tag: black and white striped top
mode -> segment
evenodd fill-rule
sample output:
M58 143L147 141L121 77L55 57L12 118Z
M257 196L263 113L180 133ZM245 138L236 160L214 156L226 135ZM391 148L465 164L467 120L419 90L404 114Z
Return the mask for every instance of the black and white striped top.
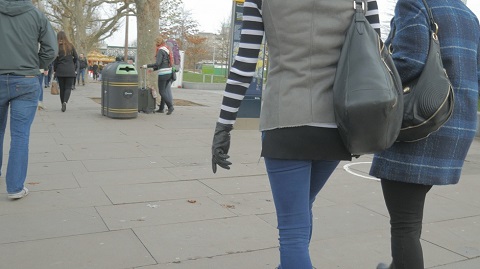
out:
M251 82L254 75L263 38L264 32L264 26L262 16L262 4L263 0L246 0L244 4L243 15L243 21L240 41L238 53L235 57L234 62L230 70L222 103L220 116L217 122L234 125L240 105ZM368 6L366 16L372 27L380 33L380 27L378 7L376 0L367 0Z

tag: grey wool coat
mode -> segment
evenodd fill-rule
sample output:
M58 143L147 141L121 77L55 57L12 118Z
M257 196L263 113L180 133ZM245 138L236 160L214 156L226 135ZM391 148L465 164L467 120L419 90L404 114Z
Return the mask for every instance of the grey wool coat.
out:
M479 21L471 11L459 0L426 0L440 29L438 34L440 43L443 63L454 89L455 95L455 107L452 117L444 126L424 140L411 143L396 143L389 149L374 156L370 174L379 178L403 182L430 185L439 185L454 184L458 182L467 152L475 136L477 126L477 108L479 81L479 67L480 59L479 55L480 33ZM394 22L396 31L393 40L389 39L385 42L393 44L393 58L404 83L417 77L421 72L426 61L429 39L427 16L422 0L399 0L395 9Z

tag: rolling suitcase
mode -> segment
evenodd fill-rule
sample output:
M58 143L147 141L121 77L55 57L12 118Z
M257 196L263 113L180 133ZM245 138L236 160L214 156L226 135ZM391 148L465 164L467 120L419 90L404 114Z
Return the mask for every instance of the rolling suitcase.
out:
M152 94L152 89L151 89L146 86L147 72L145 68L144 79L142 87L138 90L138 112L141 112L149 114L151 113L155 113L156 100L155 99Z

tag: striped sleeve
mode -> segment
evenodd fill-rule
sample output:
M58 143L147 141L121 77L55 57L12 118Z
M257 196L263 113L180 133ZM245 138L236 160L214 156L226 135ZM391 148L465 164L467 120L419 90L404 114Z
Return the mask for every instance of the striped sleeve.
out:
M223 98L220 115L218 122L225 124L234 124L239 107L252 80L255 72L261 45L263 38L264 30L261 7L262 0L245 0L243 8L243 18L241 34L238 52L234 59L234 62L230 70Z
M376 0L367 0L367 11L365 15L367 19L371 25L379 35L381 35L380 28L381 28L380 21L378 6L378 5Z

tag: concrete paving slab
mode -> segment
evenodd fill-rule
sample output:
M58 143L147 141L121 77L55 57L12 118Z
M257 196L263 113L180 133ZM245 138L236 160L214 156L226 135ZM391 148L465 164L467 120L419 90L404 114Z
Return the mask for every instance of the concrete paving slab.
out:
M37 163L47 163L60 162L64 162L68 160L66 157L67 152L41 152L37 153L30 153L29 156L29 162L30 164Z
M383 200L383 195L380 183L377 181L356 177L343 171L337 169L319 194L319 196L338 204L353 204L363 202ZM334 181L337 184L329 184ZM348 180L344 180L344 178L348 178Z
M261 175L257 176L234 177L228 178L219 178L199 180L203 183L216 191L221 194L236 194L256 192L261 192L270 191L270 186L268 178L266 175Z
M100 148L98 149L88 149L88 148L76 150L69 152L64 153L66 159L70 161L83 160L95 160L125 158L139 158L146 157L146 154L136 147L132 146L129 148L120 148L120 145L117 149L105 150ZM119 145L124 143L116 143Z
M25 183L28 189L33 192L40 191L47 191L56 190L71 189L80 188L80 186L71 172L67 174L62 174L40 175L33 175L28 177L28 181Z
M118 268L129 268L154 264L156 263L149 253L131 230L126 230L122 231L116 231L64 237L6 244L0 244L0 253L2 253L2 265L6 265L10 268L21 269L95 269Z
M453 219L448 221L425 224L423 228L422 237L424 240L443 247L453 252L468 258L475 258L480 257L480 215L479 216Z
M48 191L53 190L72 189L80 187L74 176L70 173L66 174L62 174L40 175L35 175L29 176L25 184L25 185L29 190L34 192L43 190ZM6 188L4 180L0 180L0 194L6 194Z
M140 239L158 263L168 263L209 257L228 254L258 250L275 247L278 246L276 230L255 216L238 217L177 224L146 227L142 228L134 228L134 232Z
M150 169L138 169L120 170L104 171L80 173L73 173L78 182L81 187L87 187L111 185L134 184L148 183L159 182L165 182L179 180L164 168L152 168Z
M106 171L124 170L135 169L143 169L162 168L174 166L172 164L161 157L153 156L148 157L130 158L129 159L127 154L126 156L116 156L119 157L124 157L122 158L110 159L90 160L83 160L82 163L85 167L87 171L91 172ZM84 170L79 172L85 172Z
M478 269L480 264L480 258L474 258L476 259L471 259L463 260L458 262L452 263L445 265L434 267L436 269L460 269L458 268L465 269Z
M213 200L222 206L226 208L236 215L240 216L251 215L256 215L269 214L275 212L275 207L273 202L273 198L271 192L254 192L250 193L227 195L209 197Z
M264 269L272 269L278 266L278 247L267 249L222 255L204 258L200 258L184 261L180 261L164 264L160 264L135 268L136 269L193 269L191 268L200 269L243 269L247 268Z
M230 170L226 170L218 167L216 174L213 174L212 169L211 163L205 166L203 165L194 166L180 167L174 167L166 168L170 173L174 174L177 178L185 180L194 179L200 179L217 178L228 177L251 176L255 176L262 175L266 174L264 165L260 164L243 164L239 163L232 165Z
M211 158L210 154L207 153L211 151L204 148L202 148L206 150L204 152L196 153L191 153L184 156L167 156L168 152L165 151L162 155L164 159L165 159L171 163L175 166L179 167L190 166L206 165L210 164L211 166Z
M29 164L28 168L27 177L35 175L44 175L59 174L63 174L77 172L85 172L87 171L84 164L79 161L63 161L61 162L39 163L33 163Z
M447 198L454 201L458 201L478 207L480 207L480 196L478 192L480 188L480 184L479 175L478 174L474 175L462 175L460 182L457 184L452 186L438 187L434 188L436 194Z
M6 196L0 197L0 216L10 214L16 214L20 212L24 213L68 209L78 208L107 205L111 205L110 201L104 193L99 187L93 187L91 188L86 188L68 189L32 192L26 197L29 199L23 199L12 201L8 200Z
M374 269L379 262L391 262L390 247L390 236L388 230L374 230L376 231L364 232L355 235L343 236L311 242L310 250L312 262L317 268L343 268L347 269L366 268ZM424 252L426 269L439 264L455 262L464 258L461 256L427 242L422 242Z
M102 188L113 204L121 204L145 202L170 200L181 199L187 199L193 197L200 197L214 195L218 195L218 193L212 189L198 181L194 180L188 181L169 182L159 183L150 183L140 184L108 186L103 186Z
M115 230L156 225L170 224L174 224L204 220L229 218L236 216L232 212L206 197L193 197L186 199L154 202L148 203L141 203L106 206L100 206L96 209L110 230Z
M0 216L0 244L44 239L74 235L104 232L108 230L103 221L92 206L87 208L80 208L61 210L35 212L12 214Z

